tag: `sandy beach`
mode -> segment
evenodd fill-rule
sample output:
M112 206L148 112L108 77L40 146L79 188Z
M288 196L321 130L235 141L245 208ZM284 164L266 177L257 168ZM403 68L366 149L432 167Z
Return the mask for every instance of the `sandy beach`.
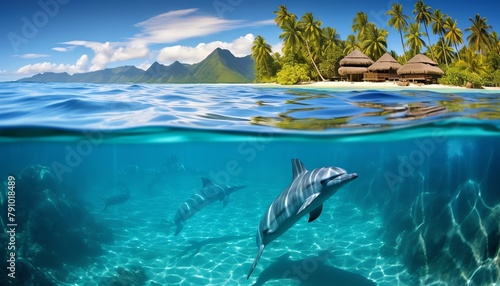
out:
M343 90L347 91L352 90L421 90L441 92L500 92L500 87L485 87L482 89L469 89L464 87L452 86L437 84L414 84L412 83L408 86L400 86L395 82L357 82L335 81L327 81L325 82L317 82L305 83L294 85L264 84L256 84L260 86L288 88L329 89Z

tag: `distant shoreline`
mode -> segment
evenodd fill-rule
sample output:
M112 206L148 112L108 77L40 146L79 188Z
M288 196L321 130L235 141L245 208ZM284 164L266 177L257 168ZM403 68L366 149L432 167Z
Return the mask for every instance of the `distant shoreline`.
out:
M411 90L433 91L446 92L452 91L461 92L488 92L495 91L500 92L500 87L483 87L483 89L473 89L457 86L451 86L439 84L428 84L422 85L410 83L410 86L400 86L395 82L360 82L330 81L325 82L318 82L304 83L292 85L281 85L273 83L255 84L261 86L289 88L302 88L325 89L359 90Z
M410 83L409 86L400 86L395 82L357 82L335 81L328 81L324 82L314 82L302 83L291 85L282 85L275 83L140 83L134 82L112 83L98 82L90 84L121 84L154 85L236 85L242 85L264 87L284 88L293 89L327 89L348 91L363 90L414 90L444 92L448 92L452 91L457 92L469 92L473 93L490 92L500 93L500 87L484 87L480 89L469 88L457 86L453 86L438 84L418 84ZM28 82L6 81L1 83L40 83L38 82ZM64 84L69 83L74 84L79 82L40 82L43 83L59 83Z

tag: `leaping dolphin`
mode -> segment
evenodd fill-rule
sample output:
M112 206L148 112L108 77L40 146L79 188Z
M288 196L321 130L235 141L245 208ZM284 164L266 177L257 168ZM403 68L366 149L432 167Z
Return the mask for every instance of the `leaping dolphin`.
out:
M307 171L301 161L297 159L292 159L293 181L271 204L261 220L257 231L256 240L258 248L258 252L247 276L248 279L257 265L266 245L279 237L298 221L300 218L309 213L309 222L313 221L320 216L324 202L333 195L344 185L359 176L355 173L348 174L344 169L337 167L324 167Z
M191 217L199 211L210 204L217 201L223 201L223 208L227 205L229 199L229 195L234 192L241 189L245 188L245 186L229 185L224 185L220 186L213 183L207 178L202 178L203 187L202 187L201 191L195 194L189 199L184 202L179 208L174 218L174 222L177 227L175 234L176 237L183 228L185 221Z

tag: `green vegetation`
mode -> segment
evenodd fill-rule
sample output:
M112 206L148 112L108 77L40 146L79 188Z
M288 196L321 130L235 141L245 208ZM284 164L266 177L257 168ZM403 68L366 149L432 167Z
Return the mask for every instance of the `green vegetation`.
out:
M446 74L438 81L443 84L464 86L468 83L475 87L500 85L500 37L487 22L487 19L477 14L469 19L471 26L462 31L458 26L458 20L450 17L439 9L434 9L420 0L415 2L412 12L414 18L404 14L402 4L394 3L386 14L389 18L388 25L398 31L404 53L400 55L387 49L388 31L375 25L364 11L357 12L353 19L352 26L353 33L342 40L334 27L322 27L322 22L310 12L299 18L294 14L288 11L286 6L281 4L275 12L275 23L283 31L279 37L283 42L282 53L273 52L262 36L256 37L252 51L252 55L257 82L277 82L281 84L294 84L310 80L321 81L339 78L338 70L340 60L355 49L360 50L375 61L387 51L402 64L417 54L424 53L441 67ZM429 31L440 38L435 43L431 42Z
M305 82L310 80L310 77L308 75L308 69L307 65L303 64L297 64L293 65L289 64L285 64L282 68L277 74L277 83L281 84L286 85L296 84L300 82Z

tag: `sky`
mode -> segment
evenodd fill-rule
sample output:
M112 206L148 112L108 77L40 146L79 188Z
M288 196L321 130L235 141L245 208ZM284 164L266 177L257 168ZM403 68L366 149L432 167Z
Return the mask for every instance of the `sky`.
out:
M387 25L386 11L396 2L403 5L404 13L414 18L412 12L415 0L358 0L336 1L216 0L115 0L1 0L0 5L0 81L8 81L26 77L43 72L58 72L79 73L126 65L134 65L145 70L156 61L168 65L177 60L183 63L198 63L217 47L230 50L234 55L241 57L250 54L253 40L258 35L262 35L275 51L281 51L280 29L275 26L273 12L281 5L286 5L289 11L300 17L309 11L326 26L335 27L343 40L351 33L352 19L359 10L367 13L369 21L389 31L388 50L402 51L398 32ZM464 39L468 35L465 29L471 25L469 18L478 13L496 30L500 32L500 3L496 0L426 0L426 4L458 20L458 25L464 33ZM431 34L431 41L435 43L437 37Z

